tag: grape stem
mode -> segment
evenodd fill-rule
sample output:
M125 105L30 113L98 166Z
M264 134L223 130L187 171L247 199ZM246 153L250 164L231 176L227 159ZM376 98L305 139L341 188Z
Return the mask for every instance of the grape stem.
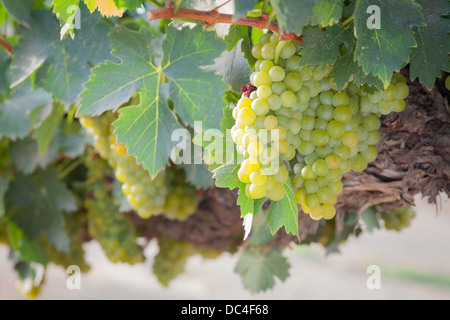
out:
M222 23L255 27L259 29L268 29L280 35L280 39L286 41L296 41L300 43L303 41L302 37L290 32L281 33L277 23L273 21L269 21L269 17L266 13L258 17L247 17L234 20L232 15L219 13L217 8L209 11L202 11L184 8L180 8L175 12L174 4L169 2L163 7L147 11L147 20L172 19L180 18L200 21L204 22L207 27L211 26L217 23Z
M2 46L5 50L7 53L12 54L13 54L13 47L5 40L4 39L2 35L0 35L0 46Z

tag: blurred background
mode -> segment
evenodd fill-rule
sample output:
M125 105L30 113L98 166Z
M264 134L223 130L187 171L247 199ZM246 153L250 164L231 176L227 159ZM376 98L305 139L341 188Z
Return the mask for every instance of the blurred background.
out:
M46 281L42 288L41 300L64 299L144 299L148 300L209 299L280 299L284 300L297 299L409 299L450 299L450 201L444 196L438 197L438 205L432 205L419 196L416 200L416 216L409 227L400 232L383 230L376 230L371 233L365 232L358 238L353 237L343 244L339 253L326 256L323 248L319 245L305 246L296 246L285 251L290 263L290 275L284 282L278 281L273 289L254 295L243 287L240 276L233 271L239 256L225 253L215 260L206 260L197 255L189 258L184 273L171 281L167 287L161 285L152 273L153 257L159 252L156 243L151 242L145 254L150 258L143 264L132 266L124 264L113 264L108 261L97 242L87 243L87 261L92 267L90 272L81 276L81 290L69 290L66 285L67 273L60 267L50 265L47 270ZM8 249L0 244L0 299L25 299L16 289L17 278L12 266L8 259ZM381 271L381 289L368 289L366 283L371 274L366 271L370 265L378 265Z

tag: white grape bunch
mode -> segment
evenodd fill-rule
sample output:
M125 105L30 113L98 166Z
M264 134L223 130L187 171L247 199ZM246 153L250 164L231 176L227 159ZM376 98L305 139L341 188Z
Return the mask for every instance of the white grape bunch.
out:
M122 183L121 189L131 207L141 218L146 219L152 216L164 214L168 219L184 220L197 211L198 200L195 187L187 182L184 171L173 165L158 173L155 177L151 177L148 171L140 165L138 165L134 156L128 154L125 144L117 142L117 138L113 131L112 123L116 118L113 112L106 112L98 117L83 116L80 120L81 125L94 137L93 146L103 159L107 160L110 167L114 169L114 175L116 179Z
M340 92L333 80L334 67L330 64L322 66L300 66L301 57L298 42L280 41L275 34L264 34L259 43L253 46L252 53L256 61L255 70L251 75L249 84L241 88L242 94L240 99L233 110L234 124L230 131L238 152L243 157L238 174L238 179L246 184L246 193L249 198L258 199L266 197L273 201L281 200L287 191L283 185L290 178L294 187L296 200L302 207L302 211L310 215L312 219L332 219L336 212L334 205L337 201L337 196L343 189L342 178L343 174L349 171L363 171L368 163L376 159L378 154L376 146L381 139L380 128L380 116L395 112L401 112L405 107L405 98L410 94L405 78L400 74L395 74L386 90L369 92L351 82Z

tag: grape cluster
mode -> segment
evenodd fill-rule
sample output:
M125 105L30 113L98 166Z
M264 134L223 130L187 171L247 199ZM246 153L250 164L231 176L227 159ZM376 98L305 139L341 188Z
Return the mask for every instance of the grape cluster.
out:
M88 182L89 196L86 197L84 205L87 211L88 228L91 236L99 242L108 258L114 263L121 262L126 262L130 264L139 263L143 261L143 256L142 249L136 242L137 235L131 223L124 214L120 212L111 195L111 181L109 177L113 174L111 169L106 161L99 157L95 158L95 155L86 157L85 164L88 170Z
M127 150L124 144L117 143L116 138L111 125L115 118L113 112L107 112L99 117L91 117L85 116L80 119L80 123L94 138L93 146L102 158L107 160L110 167L114 169L115 178L122 183L122 192L126 197L130 205L141 218L148 218L155 215L163 214L170 219L185 220L196 211L198 203L195 187L188 183L185 176L184 170L177 168L173 165L163 171L159 172L157 176L152 178L147 170L138 164L132 155L128 155Z
M215 259L220 256L223 252L214 249L194 246L191 242L173 240L166 237L158 238L159 252L155 257L153 267L153 271L159 282L165 286L167 286L172 279L176 278L179 274L183 273L188 258L199 253L204 259Z
M184 272L186 262L189 257L194 254L194 248L191 243L172 240L167 238L162 238L158 240L159 248L159 253L155 257L153 267L153 271L159 282L165 286L172 280L180 274Z
M81 272L85 272L89 271L90 267L85 260L85 252L83 247L85 232L84 224L86 221L86 215L82 212L65 213L65 221L66 231L70 239L69 252L62 252L55 249L47 240L42 245L50 261L57 265L63 266L65 268L71 265L75 265L79 266Z
M408 207L404 207L400 208L396 208L386 212L381 212L381 217L384 221L385 227L388 230L394 230L399 231L406 227L409 227L411 221L416 215L415 211Z
M230 132L238 152L243 158L237 177L247 185L245 191L248 197L255 199L266 197L274 201L282 199L286 192L284 185L291 178L297 202L302 205L302 210L316 220L333 218L336 212L334 205L343 187L341 180L344 173L350 171L363 171L369 162L375 160L378 154L376 147L381 138L379 117L394 111L399 112L405 108L405 99L409 93L405 78L399 74L394 75L391 83L385 90L368 92L351 82L346 84L345 89L338 91L333 78L334 67L330 64L322 66L300 66L299 45L295 42L280 41L275 34L264 34L259 43L252 48L252 53L256 61L255 70L250 77L250 85L243 87L243 94L233 110L235 123Z

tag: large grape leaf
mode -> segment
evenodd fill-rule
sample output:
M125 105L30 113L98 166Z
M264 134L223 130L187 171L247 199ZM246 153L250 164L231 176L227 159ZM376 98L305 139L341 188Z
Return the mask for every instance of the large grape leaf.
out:
M20 31L23 38L15 50L15 56L11 66L12 79L11 88L21 83L31 75L35 73L36 83L47 91L54 94L58 99L68 104L77 100L79 94L82 90L83 83L88 80L92 67L107 59L111 59L107 35L110 29L100 18L99 14L90 14L83 5L81 12L81 29L75 40L67 39L61 41L59 35L59 27L57 19L50 11L33 11L32 18L30 22L31 28L22 27Z
M426 26L414 28L417 47L411 49L410 58L410 78L413 80L418 78L420 82L430 89L434 86L436 79L441 77L441 70L450 71L450 61L448 55L450 51L450 38L448 33L450 29L450 19L442 17L450 13L450 8L447 0L426 1L420 0L418 2L422 5Z
M2 94L9 90L8 89L7 71L9 67L10 59L9 55L4 52L4 50L0 51L0 94Z
M314 4L313 10L312 25L318 25L325 27L330 26L338 22L342 15L343 4L344 0L323 0Z
M33 0L19 0L21 1L13 0L0 0L10 15L12 16L18 21L29 27L30 25L31 16L31 12L33 5Z
M222 110L225 105L224 91L229 87L218 74L201 67L212 65L225 48L225 43L215 38L214 32L205 32L198 26L192 29L186 28L179 30L168 26L162 46L162 59L158 65L155 60L154 41L159 41L146 26L137 31L129 30L125 28L111 34L110 39L114 55L120 59L120 63L107 62L94 69L91 78L86 84L86 89L81 95L81 105L77 115L89 114L97 115L107 110L116 110L136 92L140 92L140 105L120 108L120 117L114 124L119 142L126 143L128 150L153 176L164 167L167 162L174 144L171 140L172 132L182 127L167 103L169 96L172 101L174 110L185 124L194 127L194 122L201 121L203 128L220 128L220 121L223 115Z
M311 17L313 14L313 9L315 2L318 2L320 0L304 0L300 1L296 0L271 0L270 3L276 15L277 21L281 30L287 32L293 32L298 35L302 35L303 27L311 23Z
M261 248L251 248L251 247L243 252L235 267L235 272L241 275L242 280L244 287L248 289L250 292L255 293L271 289L275 284L275 277L283 281L288 278L290 265L278 249L271 249L264 253Z
M64 226L65 222L64 218L63 211L71 212L77 209L76 200L65 184L58 180L57 170L50 168L44 171L40 170L34 175L24 175L20 173L16 175L7 192L5 204L8 216L21 228L30 240L37 238L43 233L47 236L48 240L60 251L67 252L69 248L69 239Z
M35 124L32 119L31 114L36 110L51 103L52 100L50 95L41 88L38 88L34 90L31 89L31 82L29 80L19 87L12 90L7 98L2 102L0 102L0 138L7 137L14 139L25 137L30 131Z
M235 20L246 17L247 16L247 12L252 10L253 9L255 5L255 1L253 0L234 0L234 6L235 8L233 17Z
M410 27L417 26L423 26L425 22L422 14L421 7L416 3L410 0L358 0L355 6L354 19L354 27L357 40L355 53L355 57L360 65L362 66L365 73L372 73L381 79L385 87L389 84L394 71L398 71L404 63L408 61L410 48L416 45L413 31ZM379 7L380 17L379 29L370 24L372 14L367 12L370 5Z
M351 36L347 30L340 24L337 25L334 25L324 30L318 27L308 27L304 29L303 36L303 41L301 44L301 49L299 53L302 56L299 63L301 66L306 65L310 65L314 66L317 65L321 67L329 62L333 64L340 55L339 45L342 43L351 43Z

